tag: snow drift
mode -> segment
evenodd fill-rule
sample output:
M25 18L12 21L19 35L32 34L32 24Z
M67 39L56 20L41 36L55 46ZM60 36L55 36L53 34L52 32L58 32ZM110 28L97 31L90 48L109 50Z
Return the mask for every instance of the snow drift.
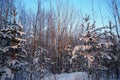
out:
M88 80L88 74L84 72L76 72L72 73L65 73L61 74L51 75L44 77L44 79L42 80Z

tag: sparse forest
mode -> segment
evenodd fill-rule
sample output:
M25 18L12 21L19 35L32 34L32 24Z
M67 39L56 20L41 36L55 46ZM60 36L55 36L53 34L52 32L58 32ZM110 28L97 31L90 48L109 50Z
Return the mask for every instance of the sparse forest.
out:
M99 17L102 21L103 26L99 27L96 25L97 20L95 19L94 15L98 15L94 11L94 7L93 0L91 0L92 5L91 7L93 12L92 15L88 13L84 14L80 11L79 12L74 6L69 3L69 0L55 0L55 5L53 5L52 0L48 0L49 2L48 7L49 5L49 10L45 10L43 6L44 0L35 0L36 7L34 12L30 10L26 10L25 6L21 0L0 0L0 80L120 80L120 10L120 0L106 0L106 4L108 8L110 18L107 23L104 22L104 18L102 12L102 10L99 6L99 11L100 15ZM62 74L68 74L75 73L77 72L84 75L82 76L77 75L76 77L70 79L70 78L61 79L61 78L57 77Z

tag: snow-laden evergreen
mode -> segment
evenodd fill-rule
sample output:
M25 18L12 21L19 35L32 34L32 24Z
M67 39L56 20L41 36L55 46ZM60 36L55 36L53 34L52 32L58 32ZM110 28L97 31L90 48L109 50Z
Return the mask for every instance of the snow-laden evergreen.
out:
M13 25L11 28L11 26L5 29L0 30L0 79L3 80L9 79L11 80L15 80L15 76L18 71L22 70L27 63L25 60L25 59L27 55L27 53L25 49L23 44L25 40L26 39L22 39L23 34L25 34L25 33L21 31L19 27L20 27L18 23L17 25Z

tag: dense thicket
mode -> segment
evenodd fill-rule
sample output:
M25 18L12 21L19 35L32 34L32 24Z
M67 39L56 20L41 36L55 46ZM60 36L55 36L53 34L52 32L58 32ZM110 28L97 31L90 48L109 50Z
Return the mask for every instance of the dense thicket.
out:
M50 10L46 11L42 5L42 1L41 0L37 0L36 9L36 13L30 12L32 11L25 10L25 6L19 0L19 4L16 4L15 0L0 0L0 79L4 80L5 79L13 79L18 80L18 78L21 80L37 80L49 75L49 73L57 74L58 73L64 73L75 72L80 71L87 72L94 75L95 73L96 80L99 80L100 77L102 77L102 74L106 74L109 79L109 75L114 74L115 74L117 80L119 79L120 71L120 45L119 40L120 42L119 29L120 25L119 8L119 4L117 0L111 0L110 7L110 8L113 12L109 16L113 16L112 21L110 19L109 22L105 24L107 25L99 28L96 25L96 21L93 21L89 18L94 17L90 15L82 16L82 13L81 13L76 10L68 3L61 2L57 0L56 3L56 8L54 8L50 1ZM64 5L61 4L66 4ZM22 35L25 34L24 36Z

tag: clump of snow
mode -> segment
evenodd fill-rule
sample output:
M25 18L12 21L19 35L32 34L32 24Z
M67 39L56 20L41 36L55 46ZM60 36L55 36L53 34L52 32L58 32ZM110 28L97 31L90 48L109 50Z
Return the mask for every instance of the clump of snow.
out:
M5 72L1 77L1 80L6 80L6 78L11 79L15 78L14 77L14 74L12 72L9 68L6 68L2 70Z
M103 59L105 57L110 60L113 58L108 54L110 53L105 53L101 52L100 55L101 53Z
M5 53L9 51L9 47L4 47L6 48L2 49L3 53Z
M19 28L22 29L23 29L23 25L22 27L21 23L18 23Z
M25 34L25 32L19 31L17 31L21 36Z
M16 46L11 46L11 48L16 49L18 48L18 45L14 45Z
M15 40L20 41L25 41L27 40L15 37Z
M73 58L77 57L75 55L75 54L81 47L82 46L75 46L75 47L72 52Z
M39 60L39 57L38 57L34 59L33 60L33 64L37 64Z

